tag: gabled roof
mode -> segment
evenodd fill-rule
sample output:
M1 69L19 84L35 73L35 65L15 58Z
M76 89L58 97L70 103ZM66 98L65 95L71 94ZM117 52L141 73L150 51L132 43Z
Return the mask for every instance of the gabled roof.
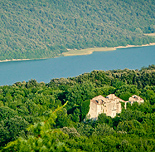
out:
M125 101L121 99L116 96L114 95L116 94L111 94L106 97L106 98L101 95L95 97L91 99L91 102L95 103L97 105L101 105L106 103L117 102L118 103L120 101L125 102Z
M121 99L114 94L110 94L105 98L108 98L110 100L118 99L120 101L125 102L125 101Z
M97 96L91 99L94 100L106 100L106 98L101 95Z
M133 98L131 99L138 100L145 100L143 99L139 96L135 95L131 95L133 96L129 98L129 99Z
M107 99L101 95L97 96L92 99L91 98L91 102L92 102L98 105L102 105L106 100L107 102Z
M115 94L110 94L105 98L112 99L119 98L115 96Z

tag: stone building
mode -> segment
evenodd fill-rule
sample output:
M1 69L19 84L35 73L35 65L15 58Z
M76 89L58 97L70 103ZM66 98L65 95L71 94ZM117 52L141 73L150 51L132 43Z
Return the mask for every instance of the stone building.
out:
M131 95L133 96L129 98L129 103L130 101L131 105L135 102L138 102L139 104L144 103L144 100L140 97L136 95Z
M106 98L100 95L90 100L90 108L88 113L88 117L91 119L97 119L99 114L104 113L108 116L115 117L117 113L121 113L121 105L120 101L125 102L125 101L119 98L113 94L111 94L106 97Z

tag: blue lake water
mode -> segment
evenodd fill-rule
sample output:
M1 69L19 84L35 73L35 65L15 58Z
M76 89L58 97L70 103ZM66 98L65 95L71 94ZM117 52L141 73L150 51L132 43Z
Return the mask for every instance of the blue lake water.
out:
M146 47L137 47L133 48L117 49L116 51L102 52L95 52L91 55L77 56L61 57L41 60L21 61L5 62L1 62L0 65L0 85L10 85L16 82L23 81L27 81L31 79L35 79L39 82L43 81L46 83L50 82L51 78L72 77L77 76L81 74L86 72L90 72L94 70L105 70L122 69L126 68L131 69L139 69L144 66L149 66L147 65L155 64L155 46L148 46Z

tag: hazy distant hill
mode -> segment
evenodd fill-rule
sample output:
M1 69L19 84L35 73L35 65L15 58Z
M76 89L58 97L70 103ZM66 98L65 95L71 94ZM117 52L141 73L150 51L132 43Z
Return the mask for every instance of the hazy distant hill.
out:
M34 58L53 57L67 50L67 48L72 49L76 48L76 49L92 47L113 46L132 44L144 44L152 42L155 42L155 38L153 37L144 36L143 33L151 33L155 32L155 0L82 0L1 0L0 3L0 60L16 58Z

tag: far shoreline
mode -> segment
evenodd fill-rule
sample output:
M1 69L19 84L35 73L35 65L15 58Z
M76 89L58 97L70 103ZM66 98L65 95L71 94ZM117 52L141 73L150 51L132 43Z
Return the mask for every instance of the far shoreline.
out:
M94 52L99 52L106 51L104 52L109 51L115 51L117 49L123 48L127 48L138 47L151 46L155 45L155 43L148 43L150 44L138 45L129 45L125 46L109 47L102 47L90 48L78 50L76 49L72 50L74 49L68 49L67 48L68 52L62 52L64 53L60 54L59 58L62 54L62 56L74 56L85 55L89 55L93 53ZM17 61L21 61L34 60L47 59L49 58L37 58L33 59L12 59L0 60L0 62L4 62ZM57 56L53 58L59 57Z
M108 51L115 51L117 49L123 48L127 48L138 47L151 46L155 45L155 43L148 43L150 44L138 45L130 45L124 46L110 47L103 47L89 48L85 49L77 50L68 49L68 52L65 52L61 54L64 56L72 56L85 55L89 55L93 53L93 52Z
M15 61L21 61L30 60L34 60L32 59L7 59L5 60L0 60L0 62L4 62Z
M26 61L35 60L39 60L48 59L46 58L36 58L34 59L12 59L0 60L0 62L4 62L17 61Z

